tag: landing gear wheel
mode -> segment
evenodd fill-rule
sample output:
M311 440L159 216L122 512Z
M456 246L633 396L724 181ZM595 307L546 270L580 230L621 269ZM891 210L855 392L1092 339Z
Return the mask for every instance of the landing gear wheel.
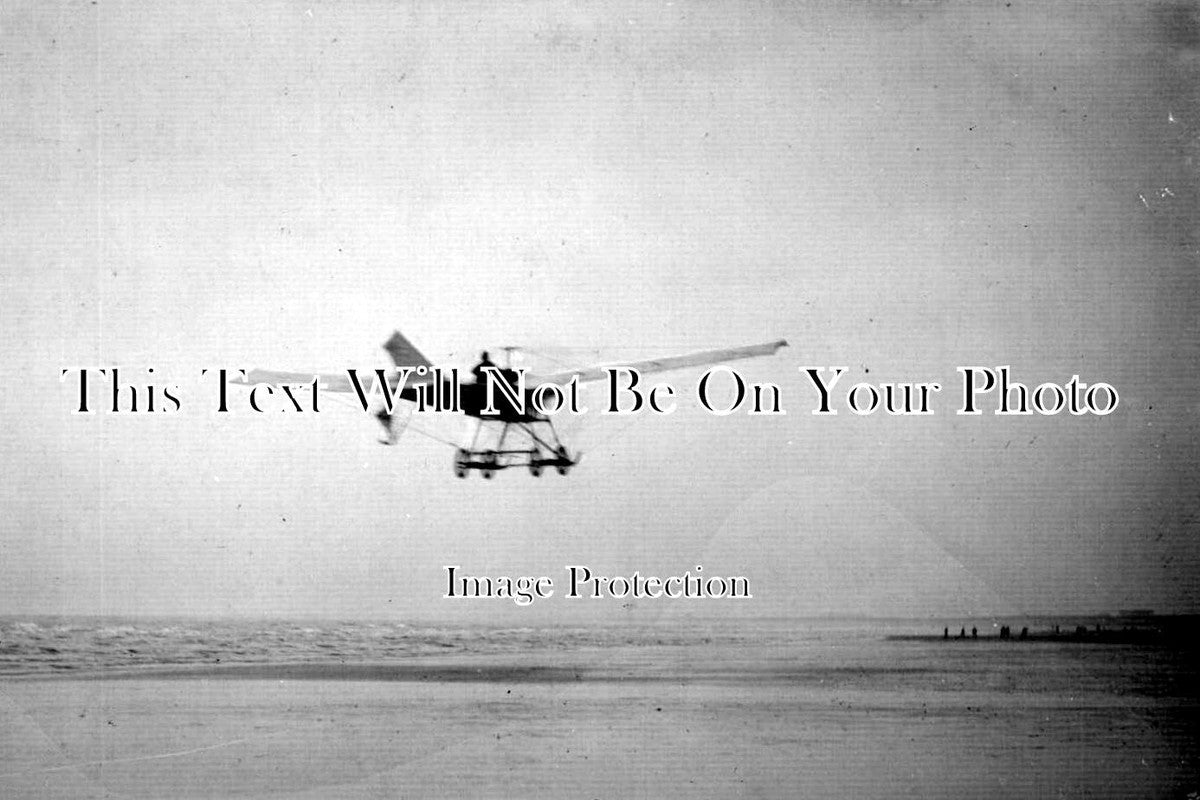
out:
M468 460L468 454L466 450L460 448L455 455L454 470L456 477L461 478L465 478L467 474L466 464Z
M482 477L487 480L491 480L494 475L493 471L486 468L482 470Z

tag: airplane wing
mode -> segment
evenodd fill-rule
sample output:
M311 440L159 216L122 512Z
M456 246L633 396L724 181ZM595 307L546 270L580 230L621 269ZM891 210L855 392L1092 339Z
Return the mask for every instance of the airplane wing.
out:
M315 371L287 371L251 369L243 380L240 375L230 378L231 383L249 385L263 383L276 385L285 384L311 384L314 379L318 381L321 390L334 393L352 393L354 388L346 372L338 373L322 373ZM433 367L432 363L397 330L382 346L389 354L397 367ZM435 377L429 372L419 376L415 371L408 378L406 385L410 387L431 383ZM358 374L361 383L368 388L375 376L373 370L359 370ZM389 386L394 387L398 379L393 372L389 377Z
M789 344L783 339L763 344L731 348L709 350L636 362L617 363L573 369L545 375L526 376L531 384L547 383L564 384L577 376L580 384L606 379L610 369L621 368L635 370L641 375L771 355ZM230 377L230 383L250 385L261 383L276 384L310 384L314 379L318 381L322 391L336 393L353 393L354 389L346 373L322 373L315 371L286 371L251 369L243 380L240 376ZM419 362L403 366L424 366L430 363L397 332L385 346L396 362ZM410 374L406 386L413 387L431 382L434 376L428 372L424 375ZM370 370L362 370L358 377L368 387L375 374Z
M229 384L253 386L262 383L274 385L310 384L316 379L322 392L351 394L355 391L347 373L322 373L314 371L290 371L268 370L254 368L246 371L246 378L234 374L229 377ZM413 373L409 377L405 386L413 387L433 382L433 374L417 375ZM358 370L358 376L361 384L365 390L369 390L376 377L374 370ZM393 388L398 380L394 372L389 371L387 375L389 388Z
M316 379L322 391L349 392L353 390L345 373L321 373L314 371L284 371L252 368L247 370L244 378L240 375L233 375L228 379L231 384L253 385L262 384L279 385L310 384Z
M531 384L544 383L564 384L576 377L582 383L607 379L609 369L622 368L634 370L642 375L689 367L706 365L771 355L788 344L782 339L770 343L732 348L701 351L693 353L635 362L600 365L539 376L527 376Z

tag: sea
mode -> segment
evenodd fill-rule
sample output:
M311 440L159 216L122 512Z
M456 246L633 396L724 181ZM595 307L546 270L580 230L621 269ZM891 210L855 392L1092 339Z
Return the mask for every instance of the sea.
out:
M1010 630L1025 628L1033 633L1030 641L1000 637L1001 621L950 619L660 619L655 622L535 627L506 627L482 624L262 619L140 619L0 616L0 677L107 674L208 666L401 664L435 656L516 657L535 665L540 655L559 664L565 655L595 678L623 674L649 678L710 679L743 675L791 682L848 683L884 690L971 691L1166 697L1192 702L1200 695L1195 625L1159 624L1167 632L1150 641L1046 640L1051 631L1120 630L1121 620L1108 617L1041 617L1006 623Z

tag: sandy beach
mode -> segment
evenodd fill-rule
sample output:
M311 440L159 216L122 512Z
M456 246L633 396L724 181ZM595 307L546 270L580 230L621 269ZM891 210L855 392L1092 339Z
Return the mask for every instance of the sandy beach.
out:
M1005 670L981 661L940 672L917 665L915 648L929 645L896 644L892 663L804 663L759 653L713 652L701 663L694 648L418 658L399 664L269 664L127 670L80 677L11 678L0 683L0 795L15 797L734 797L1179 797L1196 788L1191 703L1138 690L1136 679L1104 692L1083 681L1076 695L1008 685ZM1080 674L1115 657L1091 651L1079 664ZM1127 651L1115 659L1137 664L1144 656Z

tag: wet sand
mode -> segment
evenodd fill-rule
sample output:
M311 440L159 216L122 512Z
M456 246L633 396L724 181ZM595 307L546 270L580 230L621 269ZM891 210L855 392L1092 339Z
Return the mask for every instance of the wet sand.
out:
M1196 789L1187 709L1173 699L1121 693L1057 693L940 688L934 673L875 675L854 671L800 671L762 657L739 663L734 654L688 670L664 656L597 659L578 651L556 656L464 656L375 665L252 665L150 669L88 676L5 679L0 685L0 795L15 797L365 797L394 796L541 797L880 797L1183 796Z

